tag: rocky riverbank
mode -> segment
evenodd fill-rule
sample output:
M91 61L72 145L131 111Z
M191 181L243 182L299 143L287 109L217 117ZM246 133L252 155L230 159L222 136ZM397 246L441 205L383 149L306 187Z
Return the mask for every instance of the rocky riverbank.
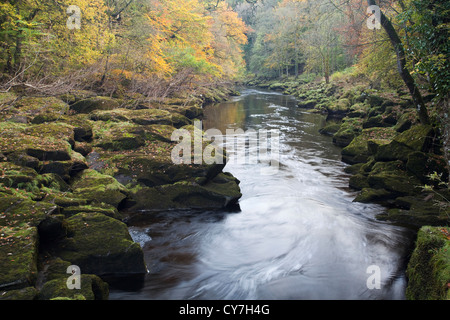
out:
M202 104L219 101L236 92L230 89L206 89L199 97L185 97L148 101L129 96L117 98L105 97L89 91L75 91L56 97L26 96L11 92L0 95L0 299L108 299L108 284L102 277L114 275L144 275L147 271L141 247L131 237L124 219L130 213L149 214L154 211L193 209L221 209L235 205L240 197L239 181L229 174L223 172L224 164L172 164L171 152L176 143L170 139L174 130L182 128L192 132L194 120L202 118ZM77 265L81 270L81 290L68 290L66 283L68 278L67 267Z
M450 193L448 185L449 172L444 153L440 124L435 120L433 125L424 125L420 124L410 98L404 91L386 92L369 89L368 85L340 82L328 84L321 82L305 82L293 79L285 82L256 79L252 79L248 85L280 91L286 94L292 95L298 99L298 107L308 112L324 114L327 118L327 125L320 129L321 134L332 136L334 144L342 148L342 161L348 164L345 171L350 174L349 187L360 192L354 201L366 203L378 203L388 207L387 213L377 215L378 219L409 227L419 232L415 250L408 268L409 283L407 296L411 299L448 299L450 276L450 253L444 249L450 242L449 232L450 214ZM424 280L431 277L433 285L421 290ZM422 247L429 246L437 254L431 254ZM428 233L433 233L433 240L428 241ZM427 102L431 102L432 95L425 97ZM433 264L435 260L440 262L438 268Z

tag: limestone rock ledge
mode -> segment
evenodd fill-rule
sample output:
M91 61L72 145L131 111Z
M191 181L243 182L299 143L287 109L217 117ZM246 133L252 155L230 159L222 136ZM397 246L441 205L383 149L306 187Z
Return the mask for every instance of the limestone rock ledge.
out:
M225 164L174 165L171 160L171 151L175 144L171 140L171 133L178 128L192 129L192 121L202 115L202 100L184 104L178 100L153 103L137 103L131 100L98 97L94 94L69 95L63 100L51 97L9 99L10 106L0 111L0 228L0 299L30 300L35 299L108 299L107 275L145 275L147 268L140 245L133 242L124 219L124 209L130 210L213 209L221 209L236 204L240 196L239 181L230 175L222 173ZM71 265L79 265L82 275L82 291L75 292L66 288L66 268Z

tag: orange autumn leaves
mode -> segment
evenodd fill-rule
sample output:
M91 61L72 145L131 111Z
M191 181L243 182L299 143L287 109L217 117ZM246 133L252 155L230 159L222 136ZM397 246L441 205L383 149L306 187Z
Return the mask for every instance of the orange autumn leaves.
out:
M0 4L0 27L4 29L0 34L0 45L9 49L0 52L0 74L13 76L21 70L24 79L41 82L42 77L48 83L76 82L108 84L105 90L111 90L118 83L139 83L134 87L147 88L162 86L182 81L195 84L232 79L245 67L241 46L246 43L248 29L244 23L225 1L219 1L217 7L209 8L205 0L61 0L57 1L25 0L20 1L6 0L6 4ZM71 5L79 7L81 14L81 29L69 29L66 23L71 16L67 9Z
M169 0L152 0L151 5L151 10L145 14L147 22L151 29L147 39L148 43L146 56L152 63L152 72L162 76L170 76L182 69L190 68L196 73L210 76L232 78L244 64L241 46L247 42L246 34L248 30L244 23L238 16L226 3L222 2L214 12L208 12L198 0L187 0L183 1Z

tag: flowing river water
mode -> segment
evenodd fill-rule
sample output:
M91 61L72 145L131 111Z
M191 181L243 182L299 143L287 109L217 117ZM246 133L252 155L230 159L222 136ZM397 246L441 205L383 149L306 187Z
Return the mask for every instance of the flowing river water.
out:
M263 162L239 163L230 160L224 171L231 173L241 181L240 211L234 212L171 212L151 215L129 226L133 239L142 245L149 270L148 274L134 285L111 286L110 299L131 300L236 299L273 300L308 299L403 299L406 285L405 269L413 238L410 230L384 222L377 221L374 217L385 209L378 205L352 202L356 193L348 188L349 175L344 172L345 164L341 162L340 149L332 144L331 138L317 133L325 122L324 116L310 113L296 107L295 98L274 92L246 88L242 91L242 95L224 103L210 106L205 109L204 129L215 128L225 133L227 129L279 130L279 169L276 174L263 175L260 170L268 164ZM367 285L376 283L379 274L380 289Z

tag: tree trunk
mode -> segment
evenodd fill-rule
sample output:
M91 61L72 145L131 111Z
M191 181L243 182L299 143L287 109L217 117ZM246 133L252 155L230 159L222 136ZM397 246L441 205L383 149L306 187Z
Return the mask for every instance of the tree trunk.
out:
M381 18L380 22L389 37L390 41L394 48L397 58L397 63L398 71L402 79L408 88L410 92L414 104L417 109L419 119L422 124L429 124L430 122L428 115L427 109L420 92L415 82L406 66L406 58L404 48L402 42L392 24L380 9ZM377 5L376 0L368 0L368 6Z

